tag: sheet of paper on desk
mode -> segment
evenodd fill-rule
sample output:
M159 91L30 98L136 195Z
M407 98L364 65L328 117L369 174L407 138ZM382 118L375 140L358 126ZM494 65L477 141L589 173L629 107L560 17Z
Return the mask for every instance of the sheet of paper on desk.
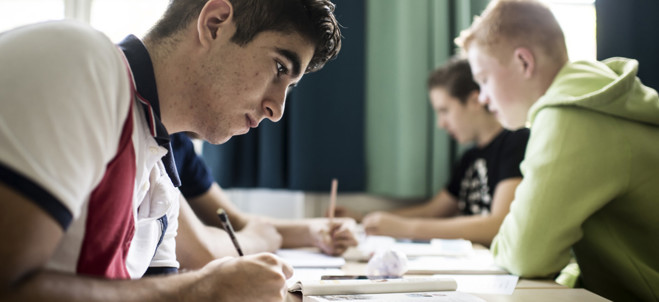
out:
M516 287L519 277L514 275L453 275L439 274L433 276L444 278L451 278L457 281L457 291L470 293L491 294L495 294L512 295Z
M345 259L342 257L329 256L324 254L317 250L301 249L280 249L275 253L295 268L339 268L345 265Z
M385 294L341 295L315 296L303 296L303 302L324 302L347 301L366 301L389 302L418 302L423 301L432 302L485 302L485 300L469 294L458 292L420 292L416 293L389 293Z
M491 253L487 250L474 250L469 256L450 257L446 256L426 257L422 257L410 258L408 262L408 270L406 274L487 274L491 275L498 274L509 274L505 270L495 265Z
M402 240L397 240L391 237L385 236L368 236L361 241L358 247L349 248L344 255L347 260L358 261L367 261L374 252L379 250L394 249L398 250L404 253L409 257L426 256L466 256L472 253L472 242L462 239L433 239L428 243L422 243L406 242Z
M472 248L472 244L469 240L459 239L433 239L428 243L421 243L403 242L397 241L392 247L403 252L409 257L422 256L467 256L471 254L473 250Z
M321 280L321 277L325 275L344 275L344 273L341 269L335 268L295 268L292 276L286 282L288 288L292 287L296 283L305 280Z

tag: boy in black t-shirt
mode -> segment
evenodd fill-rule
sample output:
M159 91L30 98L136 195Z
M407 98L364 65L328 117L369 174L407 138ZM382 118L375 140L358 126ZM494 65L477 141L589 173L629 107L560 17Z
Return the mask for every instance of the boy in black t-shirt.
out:
M519 166L523 158L529 134L528 128L515 131L504 130L494 115L478 102L479 94L479 87L473 80L469 64L466 59L457 59L436 70L430 75L428 83L430 99L438 121L438 126L446 131L461 144L475 143L474 147L464 153L454 170L448 185L429 201L423 204L395 210L390 212L374 212L365 216L362 221L367 234L417 239L446 238L462 238L489 246L509 210L517 185L521 182L522 177Z

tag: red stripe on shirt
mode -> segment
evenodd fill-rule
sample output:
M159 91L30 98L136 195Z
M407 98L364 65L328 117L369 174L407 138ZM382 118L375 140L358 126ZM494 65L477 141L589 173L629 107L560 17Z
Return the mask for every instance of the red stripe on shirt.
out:
M132 100L121 135L118 150L114 159L108 163L106 171L102 180L92 193L88 205L88 211L84 237L77 266L77 273L115 279L126 279L131 278L125 264L131 241L135 231L133 212L133 195L136 173L136 163L135 152L132 140L133 127Z

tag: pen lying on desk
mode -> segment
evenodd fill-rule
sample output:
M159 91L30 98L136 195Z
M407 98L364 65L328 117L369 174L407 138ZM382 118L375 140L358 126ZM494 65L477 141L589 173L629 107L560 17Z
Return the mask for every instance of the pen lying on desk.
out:
M232 241L234 246L236 249L239 256L243 256L243 253L238 242L236 236L235 238L235 233L226 212L221 208L219 209L218 209L217 213L222 223L223 227L230 237Z

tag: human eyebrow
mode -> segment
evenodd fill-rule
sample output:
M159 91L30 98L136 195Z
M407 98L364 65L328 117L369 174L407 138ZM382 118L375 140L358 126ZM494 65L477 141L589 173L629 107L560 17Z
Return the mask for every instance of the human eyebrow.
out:
M301 62L298 54L292 51L285 49L280 48L276 48L276 52L283 56L284 57L291 62L292 66L291 75L291 77L296 77L300 75L301 69L300 71Z

